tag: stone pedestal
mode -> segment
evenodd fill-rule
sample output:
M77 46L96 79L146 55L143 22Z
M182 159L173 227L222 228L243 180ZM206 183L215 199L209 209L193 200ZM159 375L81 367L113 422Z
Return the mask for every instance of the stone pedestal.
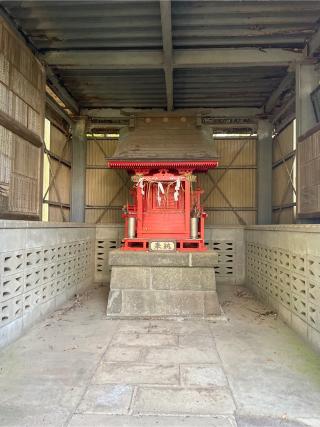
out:
M107 316L113 318L171 318L175 317L190 318L209 318L220 314L220 307L217 296L214 267L217 263L218 254L213 251L186 253L182 252L168 253L134 252L118 250L112 250L109 256L109 263L112 269L111 274L110 291L107 310Z

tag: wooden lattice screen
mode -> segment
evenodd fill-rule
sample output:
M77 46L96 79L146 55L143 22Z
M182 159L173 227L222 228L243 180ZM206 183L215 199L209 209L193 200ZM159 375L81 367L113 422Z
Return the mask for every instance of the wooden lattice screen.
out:
M300 138L298 144L298 207L297 212L300 217L311 218L320 218L320 124L315 129L311 130L308 134Z
M40 191L43 127L44 126L45 74L42 66L25 44L8 26L2 18L0 18L0 216L11 218L17 217L38 219L40 215Z

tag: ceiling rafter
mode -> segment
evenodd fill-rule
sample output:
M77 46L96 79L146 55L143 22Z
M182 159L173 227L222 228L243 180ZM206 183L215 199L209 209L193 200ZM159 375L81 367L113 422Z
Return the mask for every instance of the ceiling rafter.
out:
M278 101L283 94L292 87L293 87L295 78L295 72L293 71L289 71L280 83L278 87L274 90L265 104L265 112L267 113L271 113L276 106Z

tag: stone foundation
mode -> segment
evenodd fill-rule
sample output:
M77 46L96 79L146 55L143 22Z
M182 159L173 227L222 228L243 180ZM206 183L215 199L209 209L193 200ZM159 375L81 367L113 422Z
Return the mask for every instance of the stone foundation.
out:
M107 310L107 317L128 318L164 318L177 317L190 318L194 317L203 318L219 315L221 313L216 290L214 266L217 262L217 254L213 251L186 253L179 252L171 253L129 252L130 251L112 250L109 256L109 263L112 268L111 274L110 291Z

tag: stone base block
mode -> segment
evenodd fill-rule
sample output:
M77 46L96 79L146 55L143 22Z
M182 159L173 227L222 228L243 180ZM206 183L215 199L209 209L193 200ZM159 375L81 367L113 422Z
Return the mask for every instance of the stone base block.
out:
M176 317L191 318L205 318L220 315L221 311L216 291L214 267L217 261L217 254L213 251L208 251L204 253L187 253L159 254L144 252L128 252L117 250L110 252L109 262L112 268L111 275L110 291L106 316L114 318L172 318Z

